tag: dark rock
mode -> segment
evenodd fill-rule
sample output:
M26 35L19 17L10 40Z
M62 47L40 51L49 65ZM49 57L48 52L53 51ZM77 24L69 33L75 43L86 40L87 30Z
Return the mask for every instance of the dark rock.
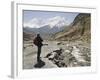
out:
M62 43L63 42L58 42L57 45L61 45Z
M48 58L49 60L53 60L55 58Z
M48 53L45 58L47 58L52 55L52 51L51 53Z
M62 48L58 50L54 50L53 52L55 52L59 55L62 54L63 49Z

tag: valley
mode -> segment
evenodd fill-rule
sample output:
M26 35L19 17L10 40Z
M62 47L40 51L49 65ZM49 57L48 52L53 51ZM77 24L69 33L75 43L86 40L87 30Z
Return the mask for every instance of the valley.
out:
M69 67L84 67L91 66L91 15L87 13L81 13L79 14L78 14L70 25L61 25L58 26L57 24L62 24L63 21L61 20L60 19L60 23L57 22L55 26L54 24L51 28L50 25L46 25L40 28L23 28L24 32L23 39L23 69L27 69L42 68L52 68ZM41 60L43 64L42 66L37 66L39 67L34 66L37 64L37 48L33 43L34 38L35 38L37 33L39 33L43 39L43 43L41 55ZM64 21L64 24L67 22L65 21ZM53 21L55 21L54 19Z

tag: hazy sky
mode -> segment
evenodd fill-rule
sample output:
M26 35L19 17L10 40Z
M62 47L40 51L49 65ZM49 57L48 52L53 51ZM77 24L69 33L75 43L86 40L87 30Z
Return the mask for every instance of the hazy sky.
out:
M32 25L32 21L31 20L35 19L36 20L37 19L38 21L38 19L42 21L46 21L48 19L52 19L52 18L57 16L58 17L59 15L60 18L64 18L67 22L69 25L79 13L69 12L61 12L47 11L40 11L28 10L24 10L23 13L23 20L24 24L28 23L29 24L31 22ZM33 22L33 25L35 22L37 21Z

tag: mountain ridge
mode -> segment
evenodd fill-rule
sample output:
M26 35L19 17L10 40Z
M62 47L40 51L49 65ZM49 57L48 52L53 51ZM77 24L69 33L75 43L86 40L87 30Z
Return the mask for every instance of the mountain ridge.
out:
M91 15L87 13L80 13L80 14L76 16L76 17L70 26L65 28L66 29L61 32L56 33L54 36L55 40L78 40L78 39L83 41L90 42L91 34L90 28L91 20L91 16L90 18Z

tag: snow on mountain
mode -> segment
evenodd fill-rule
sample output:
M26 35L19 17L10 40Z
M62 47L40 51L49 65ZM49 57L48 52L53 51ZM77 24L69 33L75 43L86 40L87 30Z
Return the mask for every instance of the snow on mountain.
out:
M42 19L34 18L28 22L24 23L24 27L35 28L39 28L43 27L47 25L49 25L50 28L56 27L61 28L63 26L68 25L68 24L67 20L63 17L59 16L57 16L50 18L46 19Z
M65 25L67 25L67 22L65 18L63 17L57 16L49 19L48 20L46 24L50 26L50 28L57 27L59 28Z

